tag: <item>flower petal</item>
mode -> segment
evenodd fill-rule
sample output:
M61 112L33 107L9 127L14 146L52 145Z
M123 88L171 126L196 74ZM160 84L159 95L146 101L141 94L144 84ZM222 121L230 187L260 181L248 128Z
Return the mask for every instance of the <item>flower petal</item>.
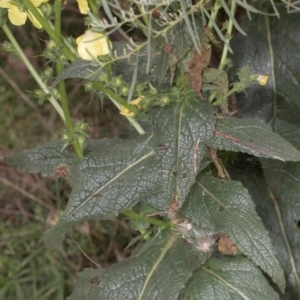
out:
M106 55L110 53L109 47L110 43L106 36L100 33L97 33L90 30L87 30L84 34L76 39L76 42L78 46L77 49L79 56L83 59L88 60L92 60L99 56Z
M90 9L88 5L88 1L86 0L77 0L79 7L80 13L85 14L89 14L87 13L91 10Z
M31 0L31 1L35 7L39 7L42 3L45 3L49 1L50 0Z
M132 117L135 115L134 112L130 111L130 110L123 106L121 106L120 114L125 116Z
M32 12L28 11L28 17L32 23L36 28L41 29L42 27L42 26L38 21L31 13ZM41 14L42 14L40 10L37 8L37 9L40 13Z
M268 80L268 76L266 75L258 75L257 81L258 81L260 85L266 85Z
M12 7L8 9L8 17L11 23L17 26L19 26L24 25L27 19L27 13L25 12L20 11L17 6L12 6Z
M9 3L12 1L10 0L0 0L0 7L3 8L12 8L13 6L17 7L16 5Z

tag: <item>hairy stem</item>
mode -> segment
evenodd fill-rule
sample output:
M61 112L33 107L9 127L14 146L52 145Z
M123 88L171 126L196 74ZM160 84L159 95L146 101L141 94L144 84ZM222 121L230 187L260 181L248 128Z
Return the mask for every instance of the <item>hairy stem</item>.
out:
M226 42L224 45L223 51L219 67L219 70L221 70L225 67L226 63L225 63L227 58L229 47L228 47L230 39L231 39L232 31L233 27L233 23L231 18L229 18L227 29L227 32L225 36ZM235 11L236 7L236 4L234 0L232 0L231 3L230 11L233 16L234 16Z
M77 57L64 43L49 23L40 13L37 9L33 4L31 0L23 0L23 1L26 6L26 7L38 21L42 26L49 36L58 46L62 47L63 51L63 52L69 60L74 61L78 58Z
M10 30L6 24L4 24L2 28L7 37L11 43L14 47L19 56L41 89L47 94L51 95L51 98L50 96L49 101L53 106L64 122L65 122L65 117L62 108L55 98L52 96L51 93L47 86L45 85L40 76L36 71L35 69L25 55L23 51L14 37Z
M168 222L162 221L154 218L148 217L144 217L130 210L124 210L126 211L122 211L122 214L132 219L140 221L144 221L157 226L165 228L169 227L172 225Z
M62 108L64 113L66 126L69 134L72 138L72 143L74 151L74 152L79 160L83 158L83 153L82 148L81 148L77 137L74 133L73 123L72 121L70 112L68 104L67 95L64 81L59 82L59 89L60 97ZM56 36L60 37L61 35L61 0L56 0L55 3L54 7L55 13L55 30ZM56 63L56 68L57 74L58 74L62 73L63 67L62 63L58 60Z

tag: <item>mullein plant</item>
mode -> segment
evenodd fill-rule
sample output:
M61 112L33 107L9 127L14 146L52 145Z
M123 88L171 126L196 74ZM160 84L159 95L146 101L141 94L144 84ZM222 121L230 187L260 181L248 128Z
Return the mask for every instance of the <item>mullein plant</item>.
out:
M46 1L0 1L0 7L8 10L8 18L14 25L21 26L29 19L36 28L45 30L50 39L44 53L45 57L56 64L57 76L50 90L27 60L7 25L3 22L3 29L16 52L22 59L40 86L36 95L51 102L67 126L61 135L62 141L45 145L4 160L9 164L34 172L68 178L72 188L72 193L62 217L45 233L45 242L48 248L55 248L60 244L67 230L77 222L108 219L121 213L135 221L135 227L148 241L113 274L109 284L110 269L104 280L97 281L103 290L111 288L101 300L117 290L122 295L121 283L110 288L110 282L124 281L123 267L132 278L127 281L134 285L128 289L138 294L129 299L153 299L144 295L152 292L150 284L159 284L164 280L157 279L163 272L180 274L171 289L161 289L176 295L157 299L177 299L181 288L188 283L195 270L205 263L216 249L221 236L234 244L232 253L245 256L237 259L243 269L255 268L263 286L261 290L269 289L269 299L278 299L259 270L260 267L283 291L285 286L284 275L272 249L268 234L255 211L254 204L247 190L240 182L232 181L222 162L217 156L217 150L243 152L265 158L296 161L300 160L299 152L259 120L233 118L228 103L228 97L235 93L245 92L246 88L255 84L265 86L269 75L251 72L251 66L240 67L235 73L237 80L230 84L227 74L231 63L228 56L233 28L244 34L243 30L234 18L237 3L248 11L259 12L244 1L122 1L100 1L106 17L101 20L97 19L98 7L94 1L77 1L81 13L86 16L87 30L74 40L60 34L61 0L56 0L53 7ZM81 120L72 122L64 82L68 78L83 78L87 92L93 92L112 101L141 136L135 139L124 140L118 139L88 140L87 130L88 124ZM210 66L212 44L219 46L220 41L224 44L217 69ZM128 38L126 42L111 42L107 35L117 29ZM216 21L220 7L227 14L228 20L220 31ZM150 207L165 220L157 219L141 213L144 206ZM126 27L127 33L136 28L143 36L136 41L122 31ZM150 122L151 131L147 133L139 121ZM157 229L153 238L145 228L150 228L150 223ZM29 163L39 155L43 157L36 163ZM212 162L214 166L213 172L206 167ZM48 19L54 13L54 26ZM274 145L283 148L278 152ZM124 299L119 295L112 299ZM84 294L90 293L89 286ZM218 254L212 261L219 259ZM219 40L213 34L214 30Z

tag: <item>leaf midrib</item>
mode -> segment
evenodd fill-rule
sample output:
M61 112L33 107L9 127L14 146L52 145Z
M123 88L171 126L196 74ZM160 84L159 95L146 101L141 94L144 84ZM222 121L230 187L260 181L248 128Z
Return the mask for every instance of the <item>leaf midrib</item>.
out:
M127 166L121 171L103 185L99 188L86 199L76 208L67 215L66 218L67 219L74 214L80 209L91 199L97 194L101 192L102 190L115 181L121 176L129 170L144 160L150 157L155 154L155 151L152 149L151 151L144 155L133 163Z

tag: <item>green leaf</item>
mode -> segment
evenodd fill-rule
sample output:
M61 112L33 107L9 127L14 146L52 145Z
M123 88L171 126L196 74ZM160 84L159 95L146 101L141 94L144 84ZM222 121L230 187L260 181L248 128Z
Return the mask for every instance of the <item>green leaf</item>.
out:
M300 110L299 94L300 86L300 61L298 57L300 50L300 36L298 30L300 26L300 19L298 14L288 14L285 8L280 9L280 19L267 16L253 15L250 22L246 17L241 27L247 32L247 37L238 34L232 39L231 43L234 53L232 59L235 70L248 65L253 72L259 74L264 74L269 76L268 84L265 86L254 85L247 89L247 94L238 94L237 97L239 109L239 113L244 117L258 117L263 119L272 126L273 131L277 133L296 147L300 147L300 118L299 120Z
M238 103L241 115L247 117L259 116L272 126L273 130L299 149L300 143L300 104L299 100L300 80L300 62L298 58L300 47L300 37L298 31L300 24L299 14L287 14L284 9L280 9L280 19L254 15L252 22L245 20L242 25L248 35L247 40L238 34L232 41L232 46L236 55L232 58L236 68L249 64L254 72L271 76L266 87L252 86L247 91L247 96L242 94L237 96ZM270 234L274 248L285 272L287 280L287 289L284 295L283 299L300 299L299 240L299 230L297 220L300 220L299 203L299 182L300 176L298 163L288 163L284 164L263 159L263 167L267 182L256 175L251 178L249 170L245 170L244 175L246 179L244 184L249 186L250 191L257 204L257 210ZM259 34L256 33L259 27Z
M91 155L83 158L78 165L70 168L72 191L68 204L63 214L58 222L50 229L45 233L45 242L47 247L54 248L60 244L63 238L65 233L74 223L86 220L93 220L106 219L115 216L121 211L129 208L135 204L142 198L153 193L160 188L156 169L151 167L154 163L153 157L155 153L152 147L152 136L147 135L136 139L113 146L108 149L99 147L98 154Z
M177 235L174 234L160 235L148 242L138 253L127 259L110 267L105 273L100 282L88 296L83 299L88 300L100 299L105 300L117 299L128 300L170 300L177 299L180 291L192 275L194 270L204 263L209 256L209 254L196 251L193 245L187 243ZM74 293L67 300L73 300L78 299ZM82 282L77 282L82 286Z
M91 299L90 295L95 289L101 280L105 272L105 269L96 269L86 268L81 272L77 274L77 282L74 286L73 292L71 296L67 297L67 299L72 300L86 300Z
M223 300L279 300L279 297L269 285L268 281L264 277L262 273L252 262L245 258L237 257L235 259L225 258L219 259L213 258L208 260L205 265L200 268L195 274L183 292L182 300L187 300L191 299L196 300L210 300L214 299Z
M225 233L238 246L241 251L266 272L279 287L283 291L285 287L285 279L281 268L274 254L268 235L255 211L255 206L247 190L239 182L225 181L206 175L205 175L194 185L181 211L190 219L190 221L203 230L218 233Z
M156 148L156 156L159 166L159 174L163 186L164 196L167 203L171 202L175 197L181 206L192 185L199 170L201 161L206 150L207 143L211 138L213 134L215 123L214 111L212 106L209 102L200 101L196 94L190 92L178 104L174 104L161 108L155 108L152 112L152 125L154 133L154 145Z
M271 160L264 159L263 162L264 173L269 187L266 197L261 200L260 208L260 213L266 224L266 228L270 231L270 235L273 241L273 245L279 260L285 272L287 280L287 292L292 294L294 299L300 298L300 259L299 255L300 243L300 210L299 206L300 184L300 165L293 163L285 163L276 164Z
M74 62L69 65L65 68L63 70L56 78L54 82L53 82L51 86L54 87L62 81L66 79L73 78L86 79L95 80L99 80L99 76L103 71L103 66L100 65L92 61L86 60L79 58Z
M256 204L256 209L269 233L274 251L285 273L287 282L287 286L282 299L289 300L300 298L300 263L299 259L300 239L300 232L298 220L300 220L299 199L299 195L300 165L295 163L285 163L268 159L262 159L263 169L260 169L258 164L249 163L248 157L243 165L239 162L231 167L231 178L240 178L249 191Z
M65 150L61 151L64 145L64 141L53 141L55 142L50 142L32 149L26 150L12 156L3 159L4 163L19 170L24 171L31 173L39 173L45 176L51 176L55 175L55 169L61 165L66 165L68 168L79 163L78 159L73 151L72 147L67 147ZM84 156L91 156L99 154L99 148L104 152L109 150L112 146L115 146L123 142L119 138L111 139L104 138L100 140L91 140L93 139L87 141L87 146L84 151Z
M52 176L56 173L53 171L60 165L65 165L70 166L79 162L70 147L61 152L64 142L62 141L56 141L54 142L50 142L32 149L24 151L7 158L3 159L4 163L19 170L24 171L31 173L40 173L44 176Z
M248 153L260 157L272 158L281 160L298 161L300 160L300 152L296 150L293 146L271 130L272 129L259 119L248 119L226 118L218 120L214 136L210 143L211 146L218 149L232 151L239 151Z

